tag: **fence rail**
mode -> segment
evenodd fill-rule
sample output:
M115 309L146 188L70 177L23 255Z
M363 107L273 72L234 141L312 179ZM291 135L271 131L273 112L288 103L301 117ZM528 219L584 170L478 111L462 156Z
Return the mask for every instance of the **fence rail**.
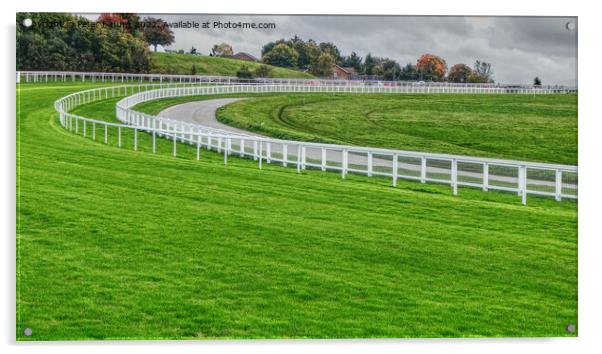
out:
M520 84L466 83L402 81L360 80L333 80L311 79L265 78L246 79L228 76L180 75L132 73L75 72L44 71L17 71L16 76L16 82L34 83L43 82L99 82L142 83L146 82L153 83L190 83L223 84L231 85L236 84L252 84L329 86L407 87L415 88L419 92L428 92L428 88L436 87L474 89L470 93L478 93L479 89L489 89L494 88L499 90L484 91L484 93L526 93L543 94L574 93L578 92L577 88L571 86L553 85L537 86Z
M303 85L241 85L207 86L176 84L140 84L98 88L77 92L57 100L55 104L62 126L76 134L80 132L96 140L97 126L103 131L105 144L107 140L108 126L117 129L118 145L122 147L121 140L122 130L126 129L134 134L134 149L138 149L138 133L144 132L152 135L152 151L155 152L156 138L161 137L174 141L172 154L176 155L178 141L196 146L198 160L201 148L214 150L224 154L225 164L230 155L251 158L258 161L260 167L264 163L279 163L285 166L294 166L299 171L310 168L340 172L343 179L349 172L371 176L385 176L391 178L394 187L399 179L448 184L455 195L460 186L479 188L485 191L496 190L518 193L524 205L528 194L553 197L559 201L563 199L577 199L578 183L578 170L577 166L432 153L283 140L230 132L143 113L133 109L137 104L161 98L242 93L307 92L386 93L396 94L409 92L402 87L309 86ZM74 108L87 103L115 97L123 97L116 105L116 117L125 124L112 123L83 117L70 113Z

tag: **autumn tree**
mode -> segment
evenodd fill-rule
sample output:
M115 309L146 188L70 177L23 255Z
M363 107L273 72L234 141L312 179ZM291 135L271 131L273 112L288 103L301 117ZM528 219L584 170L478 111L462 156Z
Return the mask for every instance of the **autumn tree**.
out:
M464 64L454 64L450 69L448 75L448 81L458 83L464 83L469 82L470 77L472 73L472 69L468 66Z
M423 54L418 60L416 65L416 69L419 75L420 79L424 80L441 81L444 77L447 70L447 66L445 61L441 58L435 55L431 54Z
M298 64L299 54L292 48L284 43L280 43L275 46L268 52L263 55L262 60L264 63L282 67L294 67Z
M158 45L166 46L171 44L175 42L173 32L169 27L167 23L161 19L150 17L146 17L143 22L144 26L144 37L148 43L154 47L154 50L156 53Z
M100 23L107 27L119 27L132 35L137 36L141 33L140 29L140 25L141 21L139 16L134 13L101 13L97 20L97 23Z
M230 56L234 54L232 46L227 43L220 43L222 44L217 44L213 46L212 51L212 55L221 57L226 56Z
M121 16L121 14L117 13L101 13L97 20L97 22L103 24L104 26L111 27L121 27L126 28L126 25L128 21Z
M334 65L336 64L334 57L329 53L322 53L315 62L311 65L310 69L310 73L316 76L321 77L331 77L333 74Z

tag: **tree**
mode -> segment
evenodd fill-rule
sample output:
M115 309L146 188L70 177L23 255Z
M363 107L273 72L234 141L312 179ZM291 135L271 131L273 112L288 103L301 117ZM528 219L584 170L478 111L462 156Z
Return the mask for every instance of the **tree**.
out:
M305 42L299 37L296 35L285 43L292 47L299 55L297 66L301 68L307 68L311 63L314 59L311 54L310 49L311 44Z
M190 52L190 54L196 55L197 53L197 49L193 46L192 45Z
M121 27L126 28L128 21L121 16L121 14L117 13L101 13L97 20L97 22L103 24L104 26L111 27Z
M263 55L262 60L264 63L282 67L295 67L298 62L299 54L292 48L286 44L280 43L275 46L268 52Z
M362 69L362 73L366 75L374 75L373 73L373 69L376 64L377 66L377 60L370 54L372 53L368 53L365 58L364 63Z
M143 34L141 27L141 19L139 15L135 13L121 13L120 16L126 21L125 28L126 31L135 36L142 36Z
M329 42L323 42L319 44L319 46L321 53L327 53L331 55L335 60L337 62L339 62L341 58L340 52L338 48L333 43Z
M166 22L161 19L150 17L146 17L143 22L144 24L144 37L148 43L154 47L154 51L157 52L157 46L160 45L165 46L173 44L175 40L173 32L169 27Z
M418 78L418 74L414 65L410 63L407 64L407 65L402 68L399 77L400 80L417 80Z
M226 43L220 43L222 44L217 44L213 46L212 51L213 56L220 56L220 57L233 55L233 50L232 46Z
M469 82L472 73L472 69L468 66L464 64L456 64L449 69L448 77L448 81L458 83L464 83Z
M536 86L541 86L542 84L542 83L539 77L536 76L533 81L533 85Z
M356 52L352 52L349 56L343 57L341 59L341 65L347 67L353 67L356 71L357 72L361 72L362 68L362 59Z
M418 73L421 80L441 81L444 77L447 70L447 66L444 60L436 55L430 54L423 54L418 60L416 65L416 69Z
M271 77L272 73L272 68L266 65L259 65L255 70L255 77L266 78Z
M383 76L384 80L393 81L398 80L401 72L401 68L399 64L394 60L386 58L382 60L381 64L383 71Z
M253 74L249 69L247 65L242 65L238 71L237 70L236 75L238 78L242 78L249 79L253 78Z
M281 44L285 44L289 45L289 43L283 38L273 42L269 42L263 46L262 47L261 53L262 57L273 49L276 45Z
M379 76L383 76L384 72L383 66L380 64L376 64L378 65L374 65L372 69L372 75Z
M332 77L334 65L336 64L334 57L329 53L322 53L315 62L311 65L310 69L310 73L316 76L321 77Z
M470 77L469 81L475 83L493 83L493 71L491 67L491 64L487 62L483 62L479 60L476 60L474 66L472 74Z

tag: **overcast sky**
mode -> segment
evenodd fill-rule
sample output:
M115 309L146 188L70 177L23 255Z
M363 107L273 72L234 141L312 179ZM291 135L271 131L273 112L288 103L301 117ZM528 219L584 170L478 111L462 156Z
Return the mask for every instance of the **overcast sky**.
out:
M167 49L189 49L193 46L203 54L208 54L214 44L225 42L231 44L235 52L244 51L260 58L262 45L268 42L297 35L306 40L311 38L318 42L334 42L345 56L353 50L363 57L369 52L376 56L393 58L402 65L415 62L422 53L433 53L445 59L449 67L457 63L473 64L476 59L492 63L496 83L532 83L534 76L539 76L544 84L577 85L577 19L569 17L564 18L528 17L441 17L367 16L299 16L229 15L152 15L168 22L181 21L194 21L201 23L208 21L236 22L275 23L276 29L174 29L176 42ZM575 25L572 30L567 29L568 21Z

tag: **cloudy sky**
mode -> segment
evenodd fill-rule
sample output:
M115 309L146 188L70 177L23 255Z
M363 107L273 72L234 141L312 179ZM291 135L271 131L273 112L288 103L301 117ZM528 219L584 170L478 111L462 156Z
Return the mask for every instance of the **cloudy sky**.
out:
M174 29L176 43L166 48L188 50L193 46L203 54L208 54L214 44L224 42L231 44L235 52L243 51L260 57L261 46L268 42L297 35L306 40L311 38L318 42L334 42L345 56L354 50L362 57L369 52L376 56L387 57L396 60L401 64L414 63L421 54L432 53L445 59L449 67L457 63L473 64L476 59L492 63L496 82L507 83L532 83L534 76L539 76L545 84L577 85L577 19L569 17L458 17L340 16L194 15L157 15L152 16L161 18L168 22L185 21L208 22L212 24L216 21L226 22L275 23L276 29ZM575 25L570 31L567 27L569 21Z

